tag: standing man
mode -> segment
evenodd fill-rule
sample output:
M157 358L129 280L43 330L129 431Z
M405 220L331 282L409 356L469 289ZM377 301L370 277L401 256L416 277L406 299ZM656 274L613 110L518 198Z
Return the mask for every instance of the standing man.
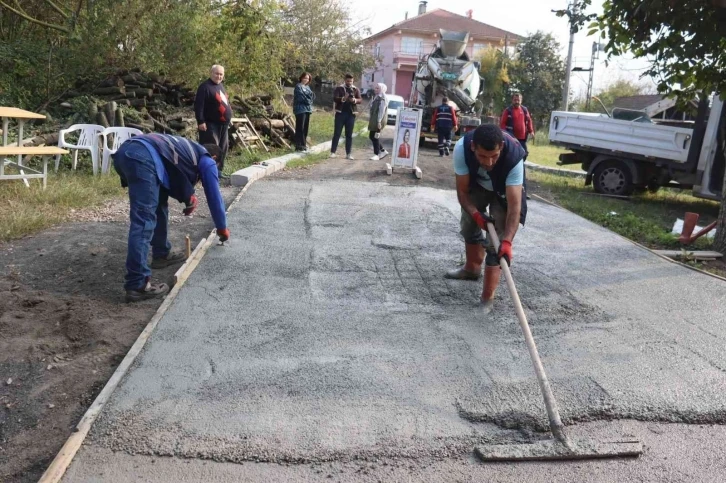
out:
M445 278L465 280L478 280L486 246L486 267L481 301L486 312L490 311L501 273L499 258L504 257L510 265L513 257L512 243L520 223L524 224L527 209L523 186L524 178L524 150L516 140L495 125L483 125L468 133L456 143L453 156L457 195L461 208L460 226L466 249L466 262L463 267L447 272ZM500 241L499 251L495 252L491 240L482 234L492 220ZM485 216L488 206L490 218Z
M452 132L458 131L458 121L455 111L448 103L448 97L442 97L442 104L435 109L431 123L431 130L437 132L438 136L438 146L440 157L449 156L450 152L450 147Z
M220 65L213 65L210 72L210 78L201 84L197 90L195 100L195 114L198 126L200 144L216 144L220 150L220 154L217 160L219 167L219 175L223 178L227 178L222 172L229 145L228 130L233 114L225 89L222 83L224 79L224 67Z
M501 129L505 130L512 136L519 141L526 153L524 159L526 160L528 154L527 143L527 139L529 135L534 136L534 130L532 121L528 109L522 105L522 97L521 93L514 93L512 97L512 104L503 110L500 122Z
M152 259L151 268L163 268L181 263L186 259L182 253L172 254L168 234L168 198L171 197L185 204L184 214L189 217L196 208L195 184L201 180L212 217L220 240L225 242L231 235L227 227L224 202L219 187L218 168L214 158L219 155L218 145L202 145L178 136L154 133L134 137L123 143L113 156L115 169L120 174L122 186L129 188L130 210L130 223L125 278L126 302L134 302L165 295L171 288L166 284L152 284L147 258L150 244L152 249Z
M346 74L345 79L343 84L335 88L334 93L335 118L334 125L334 133L332 141L330 158L337 157L336 151L342 131L345 129L345 139L346 159L353 160L352 153L352 140L357 111L357 105L362 102L362 98L359 89L353 85L353 74Z

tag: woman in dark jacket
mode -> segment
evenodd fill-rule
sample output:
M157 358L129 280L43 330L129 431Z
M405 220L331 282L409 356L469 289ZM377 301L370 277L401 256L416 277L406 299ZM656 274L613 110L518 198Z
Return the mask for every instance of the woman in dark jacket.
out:
M295 135L295 145L296 151L307 151L307 140L310 116L312 112L312 107L315 96L309 85L312 76L307 72L303 72L299 78L299 82L294 90L293 109L296 118Z

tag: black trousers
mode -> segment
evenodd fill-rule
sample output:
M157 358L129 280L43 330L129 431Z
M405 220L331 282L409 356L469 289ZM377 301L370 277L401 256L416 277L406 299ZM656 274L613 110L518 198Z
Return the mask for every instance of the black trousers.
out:
M224 166L225 159L229 148L228 128L228 124L206 122L207 131L199 131L199 144L213 144L218 146L221 152L218 160L216 160L219 166L220 176Z
M371 140L373 147L374 153L375 155L379 155L381 151L381 145L379 135L380 137L380 131L370 131L369 138Z
M307 141L309 126L310 117L310 113L306 113L295 114L296 123L295 126L295 149L298 151L305 150L307 147Z
M345 144L346 154L350 154L352 149L353 133L355 126L356 115L348 112L338 112L335 114L334 127L334 131L331 148L331 153L336 153L338 145L343 129L345 129Z

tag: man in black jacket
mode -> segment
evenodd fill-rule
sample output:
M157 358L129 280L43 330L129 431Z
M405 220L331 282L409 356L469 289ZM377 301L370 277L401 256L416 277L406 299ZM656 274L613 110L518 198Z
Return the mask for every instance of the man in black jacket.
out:
M211 69L209 78L198 87L195 100L195 114L198 126L200 144L216 144L220 149L220 155L218 161L220 177L227 177L222 175L226 155L229 147L228 130L233 114L225 89L222 83L224 79L224 67L215 64Z

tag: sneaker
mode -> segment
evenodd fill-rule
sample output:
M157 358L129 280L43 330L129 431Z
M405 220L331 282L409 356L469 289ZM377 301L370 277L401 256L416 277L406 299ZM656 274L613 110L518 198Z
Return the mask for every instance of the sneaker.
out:
M386 150L382 150L379 155L379 159L383 159L385 157L389 155L389 154Z
M346 157L347 160L352 160L356 159L351 155L353 154L347 154Z
M167 284L162 283L158 284L151 284L151 282L147 282L145 286L137 290L127 290L125 298L126 302L137 302L154 298L163 296L169 292L170 288Z
M381 158L377 155L375 155L371 157L370 160L375 161L379 161L380 159Z
M445 148L445 155L448 156L450 155L450 151L449 148Z
M182 264L187 259L183 253L169 253L166 258L153 258L151 264L151 268L156 269L161 269L176 265Z
M332 152L331 152L329 156L329 158L334 158L338 157L336 153Z

